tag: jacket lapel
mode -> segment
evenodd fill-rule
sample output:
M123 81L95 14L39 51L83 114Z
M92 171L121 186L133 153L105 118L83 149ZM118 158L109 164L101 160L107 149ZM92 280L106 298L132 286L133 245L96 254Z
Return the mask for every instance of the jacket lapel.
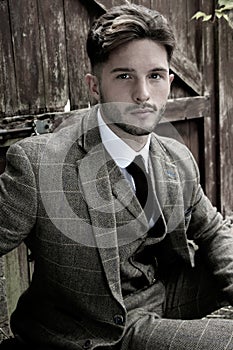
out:
M173 230L176 223L176 219L180 218L180 214L177 218L178 211L182 208L182 194L181 187L178 170L176 166L173 162L166 149L160 141L159 138L152 135L151 144L151 155L152 165L155 177L155 184L156 192L162 213L166 224L167 232L171 232Z
M184 212L183 189L176 163L164 146L159 137L152 135L151 150L151 157L155 176L156 190L161 210L163 214L162 217L164 220L167 233L169 236L174 250L187 261L190 262L189 251L185 234L184 221Z
M83 157L77 163L80 185L82 189L84 199L88 207L91 225L94 237L101 259L102 265L106 275L107 282L112 293L117 300L122 303L120 280L120 269L115 212L115 205L109 177L109 159L107 159L105 150L101 142L97 122L96 113L95 108L83 121L83 138L79 138L80 146L83 147Z
M116 208L118 210L124 210L129 212L133 219L137 219L142 226L143 227L142 232L149 229L147 219L144 212L141 207L139 202L131 186L122 173L117 165L112 161L111 169L110 167L109 171L109 175L112 188L112 192L115 198Z

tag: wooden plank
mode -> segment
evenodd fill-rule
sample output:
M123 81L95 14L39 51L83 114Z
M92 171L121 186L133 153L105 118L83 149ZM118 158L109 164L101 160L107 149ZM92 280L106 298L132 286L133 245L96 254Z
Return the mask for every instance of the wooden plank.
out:
M192 12L192 10L188 10L191 5L189 0L188 2L181 0L175 0L172 2L168 0L151 0L151 8L160 11L167 18L171 25L174 31L176 38L177 42L177 46L172 59L171 66L172 71L190 88L198 95L203 95L203 88L202 77L197 67L196 62L193 58L194 57L194 53L189 57L190 51L196 52L195 45L195 32L190 33L190 24L188 27L189 20L185 16L188 13ZM179 18L181 13L185 15L183 20L177 21L177 18Z
M172 122L180 120L185 120L190 119L201 118L207 116L209 112L208 113L209 105L209 98L206 96L198 96L196 97L189 97L173 99L169 99L166 108L164 116L164 119L167 121Z
M201 22L202 34L203 39L199 48L202 52L202 60L201 64L203 73L203 79L204 93L208 93L210 98L210 106L208 115L204 120L204 135L205 143L204 154L203 156L205 160L205 183L206 193L211 201L215 205L220 209L219 186L218 172L219 174L217 151L219 141L218 140L217 104L218 104L217 99L216 82L217 71L215 70L216 64L215 46L216 44L213 24L208 22ZM207 13L211 13L214 6L214 2L209 2L205 0L200 0L200 10L201 10Z
M4 332L8 333L9 331L8 309L7 305L6 288L6 282L4 264L4 259L2 256L0 259L0 312L0 328L4 329L3 330L2 333L0 330L0 343L2 339L3 341L4 336ZM2 153L1 156L0 169L0 173L2 173L4 169L4 165L5 161L2 165L3 156L6 154Z
M41 53L43 64L44 87L45 93L45 102L47 111L59 110L63 110L69 97L68 86L68 75L66 51L66 43L65 32L64 15L63 0L46 0L40 1L38 0L39 25L40 29Z
M93 0L91 1L101 7L104 11L106 11L109 5L109 1L99 0ZM110 2L110 7L112 6Z
M5 156L6 158L7 147L0 147L0 174L2 174L5 168L5 162L6 164Z
M126 1L124 0L91 0L98 5L103 9L106 11L108 9L114 6L117 6L126 4ZM127 1L136 4L142 5L146 7L151 8L151 0L129 0Z
M147 8L151 8L151 0L132 0L131 2L135 4L141 5L147 7Z
M8 0L0 1L0 19L1 17L0 26L0 53L1 51L0 60L0 92L1 90L0 99L0 116L13 115L18 109L18 104L16 86L15 76L14 57L12 47L12 41L10 23L10 18L8 8L8 2Z
M7 305L6 288L6 282L4 264L4 259L2 258L0 258L0 342L4 339L6 334L9 334L9 328L8 309Z
M203 89L202 76L198 70L195 64L194 64L177 48L174 52L174 54L171 63L171 70L179 76L179 77L189 87L196 93L199 95L203 95Z
M204 150L204 118L195 119L189 120L189 137L190 143L189 147L197 162L199 167L200 175L200 181L205 192L205 160L203 156Z
M44 95L43 82L42 68L40 56L40 47L37 6L35 0L21 0L19 1L9 0L9 5L11 21L12 39L14 54L16 85L19 103L18 108L18 113L35 113L45 109Z
M219 71L218 75L219 79L219 107L220 129L220 190L221 210L225 217L230 217L233 221L233 198L232 194L233 190L233 100L232 95L233 81L232 77L233 59L233 47L232 30L225 21L220 21L219 26Z
M202 54L203 56L202 43L203 38L202 31L202 23L201 21L193 20L191 19L196 12L199 11L199 1L192 1L186 0L187 2L187 8L186 19L185 21L187 29L186 30L186 45L187 51L186 51L190 61L194 63L197 68L197 69L200 73L202 69ZM203 81L202 84L203 86Z
M122 5L126 3L126 1L124 0L91 0L98 5L103 9L106 11L108 9L114 6Z
M155 132L160 135L169 137L175 139L184 144L189 148L193 155L196 160L200 170L201 180L202 185L204 186L204 172L205 172L203 159L202 155L203 151L203 143L201 142L201 138L203 135L203 118L196 118L198 119L180 120L174 121L170 123L166 122L160 123L158 127L156 128Z
M171 17L170 10L170 0L151 0L151 8L160 12L161 12L169 21Z
M209 105L209 96L197 96L195 97L188 97L173 99L168 100L165 112L164 118L167 121L171 122L183 120L194 119L205 117L208 115ZM17 126L21 127L21 123L25 124L26 121L32 123L33 119L42 120L49 119L56 124L58 119L66 119L72 116L81 114L83 112L88 111L88 108L81 108L83 109L74 110L67 112L58 112L39 114L35 116L33 115L22 115L10 117L7 117L3 119L6 128L15 126L15 131L17 130Z
M6 291L8 304L8 308L9 316L14 311L17 302L20 295L25 291L29 284L29 274L27 260L27 252L26 247L23 243L17 248L12 251L5 256L5 267L6 287Z
M85 74L91 71L89 60L86 51L86 41L87 35L90 25L91 19L95 14L90 14L86 7L76 0L69 0L64 2L65 6L65 23L66 29L67 51L67 56L69 71L69 85L70 95L71 109L75 109L82 108L88 105L89 100L89 96L88 89L85 83L84 78Z
M187 16L186 18L187 10L187 1L185 0L172 0L169 4L171 16L170 24L172 25L177 42L177 50L183 54L178 56L185 56L188 60L188 55L187 50L188 52L189 48L187 48ZM189 43L189 46L193 44ZM185 16L185 18L181 17ZM182 68L182 63L181 66Z
M15 309L19 297L22 293L29 285L30 273L29 266L27 260L27 250L25 245L21 244L18 248L9 253L0 259L0 324L0 328L2 328L3 332L0 332L0 343L3 338L4 340L4 335L10 334L9 317ZM0 173L4 172L5 159L5 155L8 148L0 148L0 158L2 162L0 169Z
M204 143L203 135L204 129L203 125L204 123L204 118L195 118L193 119L191 118L187 120L178 120L170 122L161 122L155 130L157 134L175 139L180 142L184 144L189 148L198 164L200 172L200 182L205 190L205 167L203 155Z

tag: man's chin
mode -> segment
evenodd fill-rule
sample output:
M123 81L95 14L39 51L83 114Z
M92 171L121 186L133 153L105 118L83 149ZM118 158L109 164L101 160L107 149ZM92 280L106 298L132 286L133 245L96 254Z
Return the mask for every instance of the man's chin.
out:
M118 128L127 133L131 135L138 136L146 136L150 134L153 130L153 128L144 128L133 125L126 124L122 123L114 123Z

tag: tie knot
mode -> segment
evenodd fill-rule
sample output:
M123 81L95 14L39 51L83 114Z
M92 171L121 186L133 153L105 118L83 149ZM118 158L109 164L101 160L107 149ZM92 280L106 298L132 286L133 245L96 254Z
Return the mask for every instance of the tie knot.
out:
M134 178L135 174L137 174L141 172L146 176L146 170L143 158L141 155L139 155L134 158L134 159L129 165L127 168L127 170Z

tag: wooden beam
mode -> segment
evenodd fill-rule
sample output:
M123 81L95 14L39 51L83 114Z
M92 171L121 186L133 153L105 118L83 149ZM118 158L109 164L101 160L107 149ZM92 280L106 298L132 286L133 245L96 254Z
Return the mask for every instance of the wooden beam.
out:
M164 121L170 122L177 121L200 118L204 117L207 115L209 108L209 96L197 96L195 97L188 97L173 99L169 99L167 103L165 112L164 117ZM77 116L86 111L88 111L88 108L84 108L82 109L74 110L67 112L58 112L48 113L37 115L23 115L3 118L0 133L2 132L3 136L6 133L15 133L20 132L20 127L25 126L25 123L31 123L35 120L39 120L43 121L50 120L55 126L64 120L72 116ZM29 131L33 129L28 127L28 130L22 129L24 131ZM47 130L47 132L54 130L52 127L51 130Z
M7 304L6 289L5 267L4 264L4 258L0 258L0 311L1 309L0 316L0 344L1 342L1 341L9 336L10 329L9 324L9 317Z
M220 150L219 148L220 171L219 175L220 181L220 199L221 211L225 217L229 218L233 221L233 198L232 194L233 188L233 108L232 85L233 81L232 78L233 56L232 34L232 30L226 21L222 21L219 23L218 40L218 78L219 86L218 84L219 94L219 132Z
M105 2L96 0L92 0L92 2L93 2L99 6L100 6L105 12L107 9Z
M124 0L90 0L94 3L98 5L104 10L106 11L108 9L114 6L116 6L126 4L126 1Z
M203 93L203 88L202 77L195 64L194 64L184 55L177 49L176 49L173 56L171 63L171 69L174 73L178 75L181 80L187 85L192 88L192 90L198 94L198 95L202 95Z
M195 97L189 97L173 99L168 100L168 101L165 112L163 122L171 122L184 120L200 118L204 117L208 114L209 104L209 97L207 96L197 96Z

